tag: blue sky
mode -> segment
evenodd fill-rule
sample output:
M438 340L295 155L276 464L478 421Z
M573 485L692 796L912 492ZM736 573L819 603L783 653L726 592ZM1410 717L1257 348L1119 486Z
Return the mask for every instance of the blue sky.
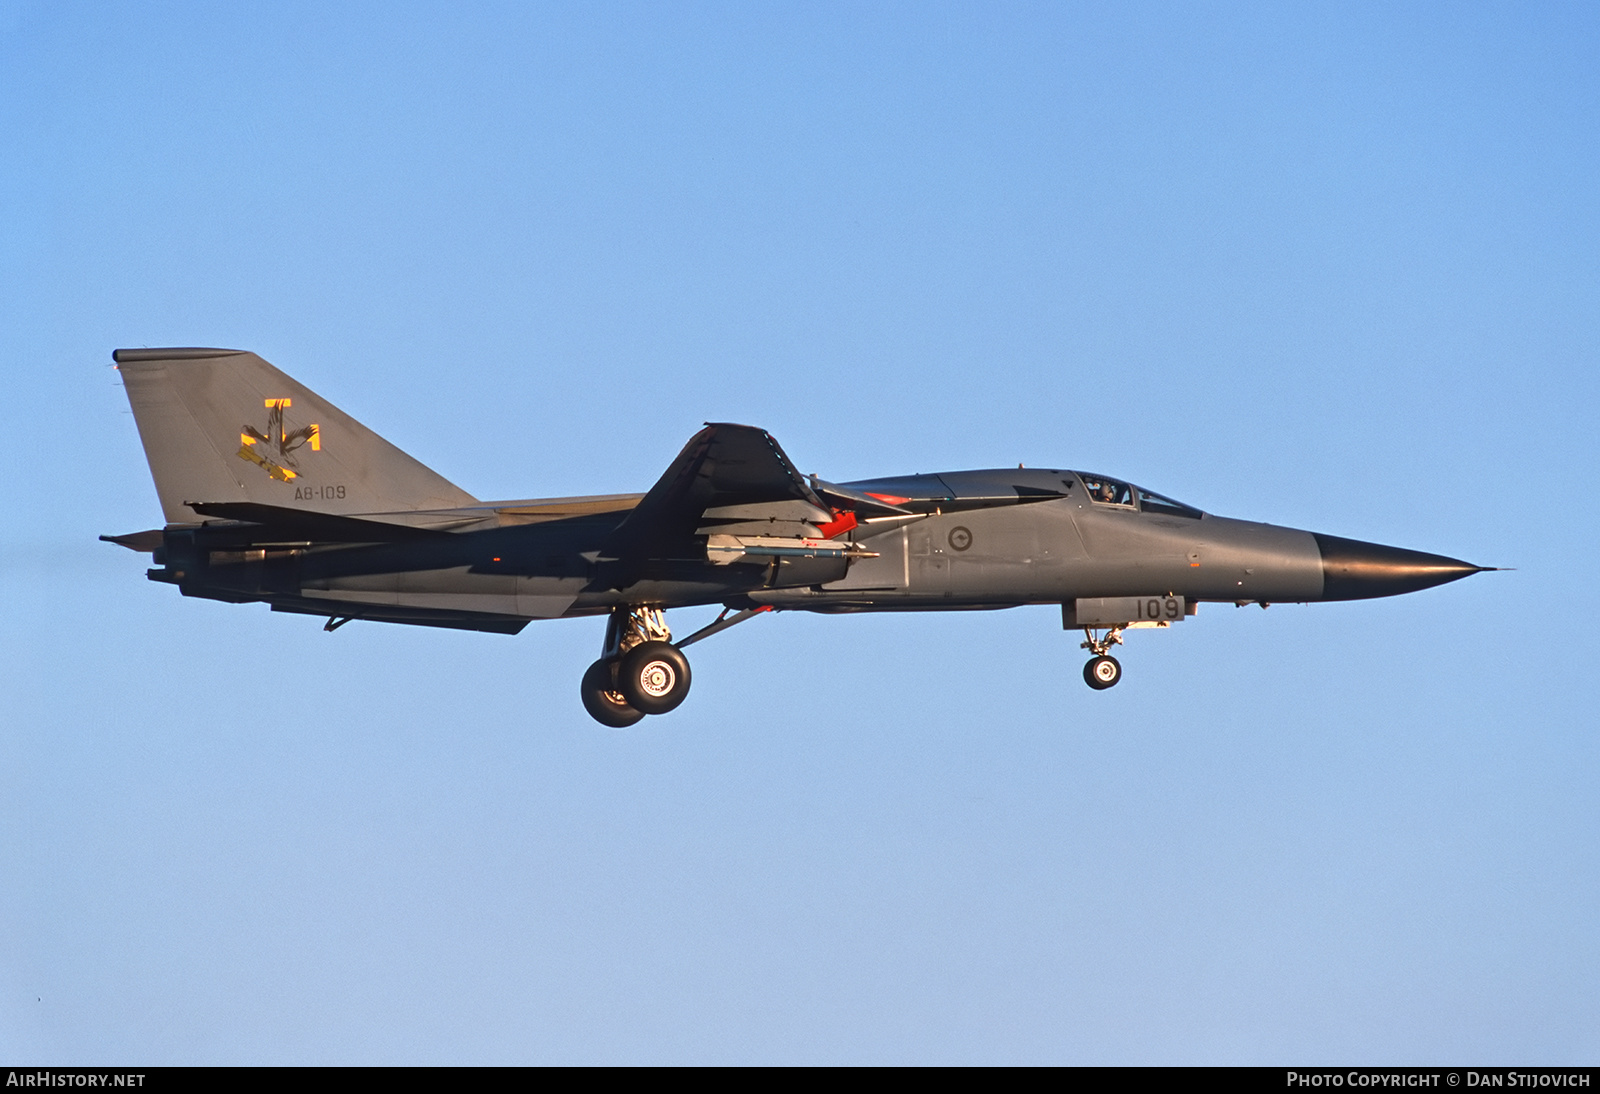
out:
M1600 877L1593 506L1600 17L1591 5L124 5L0 4L0 362L10 498L0 557L0 1053L40 1063L590 1062L1575 1063L1600 1049ZM845 619L769 616L694 648L695 693L680 711L619 734L590 723L575 692L602 634L595 620L534 624L516 639L358 624L327 635L313 621L183 598L143 579L144 560L94 538L155 526L161 517L109 351L136 345L220 345L257 351L474 494L488 499L644 490L703 420L744 421L770 429L803 470L842 479L1020 463L1103 469L1213 511L1517 568L1390 601L1255 609L1209 606L1174 631L1129 636L1121 687L1092 694L1055 610Z

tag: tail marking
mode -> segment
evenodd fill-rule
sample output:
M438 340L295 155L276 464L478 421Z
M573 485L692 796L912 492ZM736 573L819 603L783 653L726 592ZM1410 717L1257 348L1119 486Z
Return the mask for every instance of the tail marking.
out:
M291 432L287 430L284 420L284 410L292 405L291 398L269 398L264 400L265 408L269 411L266 431L260 431L248 424L243 425L240 436L241 444L237 456L258 465L273 479L286 483L298 477L298 462L292 453L309 443L312 452L321 452L319 426L314 423ZM258 443L275 449L276 461L255 448Z

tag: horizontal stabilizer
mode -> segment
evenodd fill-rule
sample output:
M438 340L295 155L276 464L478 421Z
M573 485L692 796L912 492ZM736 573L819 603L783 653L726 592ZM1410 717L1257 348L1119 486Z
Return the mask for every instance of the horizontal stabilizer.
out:
M230 502L222 503L190 502L186 505L198 514L259 524L284 538L328 542L366 543L435 538L449 533L435 530L251 502Z
M100 535L99 540L110 542L140 553L152 553L163 546L164 534L160 528L117 536Z
M271 611L326 617L335 625L324 629L337 629L337 620L355 620L413 625L515 635L527 625L527 619L488 613L424 609L393 605L351 604L335 602L321 603L312 599L283 597L272 600Z

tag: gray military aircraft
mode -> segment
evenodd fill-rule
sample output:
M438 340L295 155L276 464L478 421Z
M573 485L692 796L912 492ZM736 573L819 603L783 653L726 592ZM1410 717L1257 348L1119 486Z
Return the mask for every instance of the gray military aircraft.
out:
M836 612L995 609L1030 604L1061 604L1064 627L1085 631L1085 681L1096 690L1114 686L1123 673L1110 651L1128 628L1165 628L1195 614L1200 601L1237 604L1353 600L1417 591L1488 569L1442 556L1213 515L1125 481L1081 471L1026 468L966 471L833 483L800 474L771 436L751 426L717 423L698 431L647 493L480 502L252 353L221 349L173 348L114 351L165 514L165 528L102 539L154 556L149 579L176 585L184 595L326 617L326 631L360 619L515 634L533 619L607 616L601 656L582 677L582 702L595 720L617 728L675 709L688 694L691 676L682 648L770 609ZM666 608L721 604L716 621L674 643L663 614Z

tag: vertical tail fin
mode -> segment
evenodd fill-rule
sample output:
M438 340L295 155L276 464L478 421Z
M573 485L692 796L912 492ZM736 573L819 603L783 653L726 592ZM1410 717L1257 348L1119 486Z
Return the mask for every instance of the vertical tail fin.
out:
M169 348L165 349L120 349L112 353L124 381L167 523L190 523L202 519L187 503L246 501L339 514L454 508L473 504L477 500L254 354L228 349Z

